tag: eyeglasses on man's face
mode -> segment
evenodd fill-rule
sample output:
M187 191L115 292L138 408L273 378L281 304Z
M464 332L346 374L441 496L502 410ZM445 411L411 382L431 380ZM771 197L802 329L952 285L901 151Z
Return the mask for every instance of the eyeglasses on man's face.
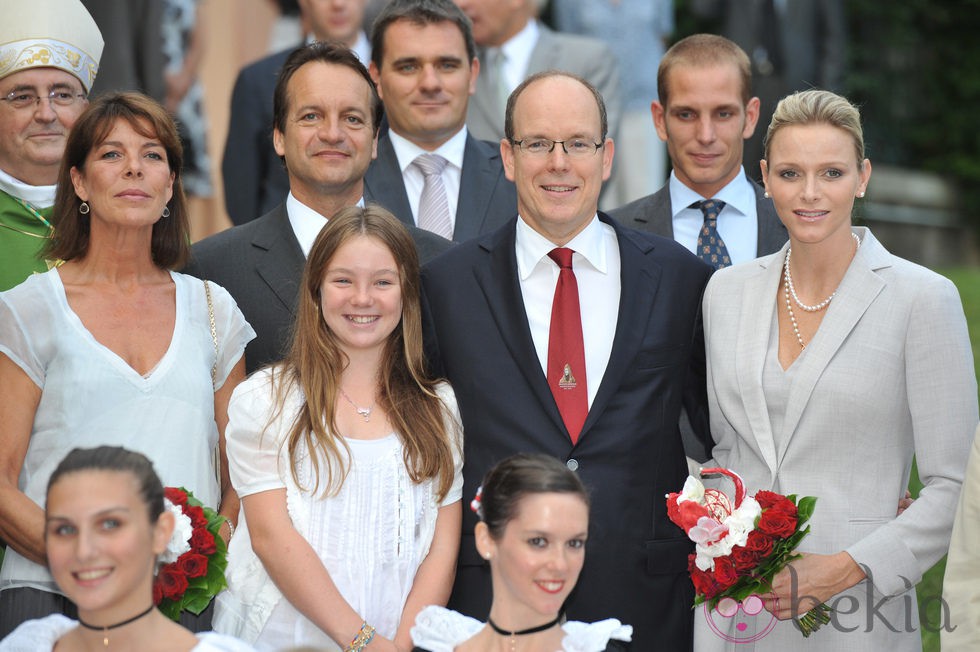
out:
M553 140L542 138L526 138L522 140L511 140L512 144L518 147L522 153L533 155L548 155L554 150L556 145L561 144L564 153L572 157L585 157L593 155L604 146L602 142L596 143L584 138L577 138L565 140Z
M6 102L14 109L23 109L37 107L43 97L47 98L51 106L68 107L87 97L84 93L77 93L69 89L55 89L44 95L40 95L34 90L21 89L12 91L2 98Z

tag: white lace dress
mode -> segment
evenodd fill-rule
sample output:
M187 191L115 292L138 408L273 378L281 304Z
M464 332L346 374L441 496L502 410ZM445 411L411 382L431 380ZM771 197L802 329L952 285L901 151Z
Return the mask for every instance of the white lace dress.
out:
M298 457L299 486L292 478L287 450L282 445L302 397L296 392L288 398L283 414L268 424L272 409L270 370L261 370L239 385L231 399L226 437L232 482L241 497L269 490L286 488L288 512L294 526L314 548L344 599L383 636L393 638L415 576L432 543L438 509L461 499L462 436L454 393L447 383L437 390L445 406L447 430L454 439L455 477L449 494L439 504L433 481L413 484L404 465L401 438L395 434L376 440L346 440L352 456L349 473L338 494L326 498L301 488L312 486L312 465L305 450ZM258 650L273 650L291 646L312 646L325 651L340 650L337 644L283 598L251 547L248 524L243 512L229 550L228 589L217 597L213 629L253 643Z
M485 626L483 622L443 607L429 606L419 612L411 632L413 642L417 651L428 652L453 652L456 647L474 636ZM627 650L632 634L632 626L622 624L616 619L607 619L593 623L570 621L562 625L564 636L561 650L555 652L603 652L607 650Z
M54 649L55 643L63 636L78 625L76 621L59 614L24 622L0 642L0 652L45 652ZM235 638L210 632L197 633L198 643L190 652L253 652L254 648Z

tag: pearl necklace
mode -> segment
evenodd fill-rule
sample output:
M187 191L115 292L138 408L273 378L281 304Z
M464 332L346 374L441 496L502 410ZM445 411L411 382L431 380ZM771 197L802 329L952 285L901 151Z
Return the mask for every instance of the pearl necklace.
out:
M817 312L823 309L829 304L836 294L836 290L828 297L823 301L815 305L808 305L801 302L795 290L790 270L790 260L792 251L792 247L788 247L787 253L784 264L785 277L789 292L797 306L803 310L809 312ZM852 232L851 234L856 244L856 248L860 246L860 240L858 236Z
M792 280L790 269L790 260L792 248L789 246L784 264L784 294L788 315L790 319L794 334L802 350L807 347L800 332L790 299L791 294L793 300L799 307L808 312L816 312L828 306L831 301L836 295L837 289L825 300L814 306L810 306L802 303L797 296ZM852 232L851 234L856 244L856 249L860 247L861 242L859 237Z

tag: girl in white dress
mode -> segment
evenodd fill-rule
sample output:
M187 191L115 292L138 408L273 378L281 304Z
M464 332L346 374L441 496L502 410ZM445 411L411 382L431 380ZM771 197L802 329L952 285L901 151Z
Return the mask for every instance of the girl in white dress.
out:
M589 514L589 496L577 475L554 457L538 454L518 454L505 459L489 470L471 506L481 519L475 529L476 550L490 563L493 598L487 623L439 606L430 606L419 613L411 633L416 652L495 652L502 650L529 652L608 652L628 650L633 628L613 618L593 623L563 620L562 606L575 586L584 563Z
M120 447L102 446L97 448L72 450L53 471L47 488L44 536L50 570L61 591L78 607L78 621L59 614L24 622L0 643L0 652L72 652L95 649L136 650L144 652L248 652L251 647L235 639L210 632L196 635L170 620L153 607L152 587L157 556L165 550L175 526L173 513L164 509L163 485L146 456Z
M413 242L402 224L383 208L370 206L345 208L329 220L311 249L301 286L294 339L286 361L253 374L234 393L229 408L228 444L232 481L242 499L243 517L229 550L228 590L218 597L214 629L242 637L262 650L308 645L323 650L360 650L367 646L380 652L410 649L409 628L423 605L445 604L450 594L460 534L461 436L454 394L448 385L428 379L423 371L418 262Z

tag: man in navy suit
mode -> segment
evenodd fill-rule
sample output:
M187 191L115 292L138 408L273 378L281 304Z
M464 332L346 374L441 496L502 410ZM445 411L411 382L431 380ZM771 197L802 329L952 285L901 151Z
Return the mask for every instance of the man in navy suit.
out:
M504 176L498 144L481 141L469 134L465 125L467 107L480 70L469 20L451 0L393 0L382 11L372 28L372 58L370 69L384 104L389 129L380 136L377 157L365 175L365 198L382 204L405 223L430 229L459 243L496 228L512 217L516 211L515 186ZM426 176L415 162L421 156L438 157L444 166L437 174L448 204L448 221L443 219L441 228L419 219Z
M342 208L363 203L363 175L375 153L381 110L380 100L366 68L348 48L334 44L315 43L293 51L284 64L274 92L274 148L287 167L290 189L285 201L261 217L195 243L187 272L218 283L229 291L258 336L245 347L246 370L250 373L262 365L280 360L288 349L304 261L325 221ZM452 246L451 242L422 229L408 227L423 262Z
M704 353L700 325L700 296L712 270L672 240L627 229L597 210L599 192L611 169L614 151L602 97L588 82L569 73L547 72L534 75L517 87L508 100L501 152L506 173L518 189L518 216L499 229L453 248L425 266L422 273L426 346L433 371L448 378L455 390L465 431L464 495L472 498L487 469L507 455L526 450L554 455L578 473L591 492L591 521L585 563L576 588L565 603L568 619L591 621L612 617L634 626L633 650L691 650L693 589L686 568L692 544L666 516L665 494L682 486L688 471L678 423L682 403L691 415L705 414ZM474 550L475 517L467 511L451 608L485 620L491 599L489 566ZM560 346L555 345L558 365L553 365L551 344L567 340L565 328L578 314L578 342L584 353L581 363L569 358L562 371ZM552 320L552 311L568 305L567 275L551 257L569 256L577 288L569 294L580 307ZM562 391L581 392L584 422L569 418ZM527 596L542 595L541 577L530 573L518 591ZM538 623L497 623L515 631ZM547 579L575 580L557 575Z
M725 245L732 263L742 262L778 251L789 237L777 215L771 200L764 197L762 188L748 176L742 166L744 141L755 132L759 115L759 98L751 96L751 70L748 56L732 41L718 35L696 34L680 41L670 48L661 60L658 75L659 100L652 101L652 115L658 134L666 143L673 170L667 183L659 191L609 212L612 216L627 226L674 239L694 253L704 222L704 215L694 202L713 199L725 203L717 217L717 231Z
M228 134L222 164L226 209L233 224L242 224L268 212L284 201L290 188L287 174L272 144L273 114L273 92L279 72L294 47L268 56L242 69L237 77L233 91ZM366 66L370 58L370 45L362 27L366 0L299 0L300 10L316 41L333 41L349 47Z

